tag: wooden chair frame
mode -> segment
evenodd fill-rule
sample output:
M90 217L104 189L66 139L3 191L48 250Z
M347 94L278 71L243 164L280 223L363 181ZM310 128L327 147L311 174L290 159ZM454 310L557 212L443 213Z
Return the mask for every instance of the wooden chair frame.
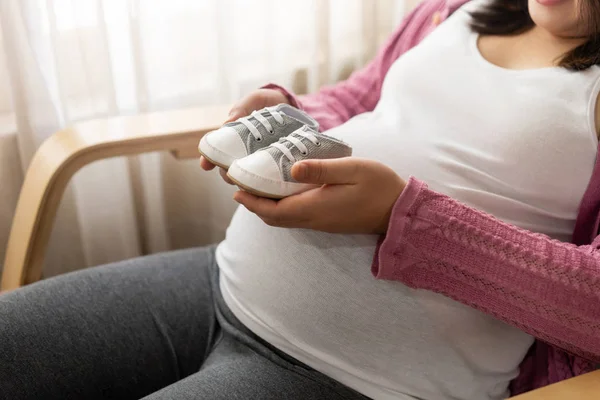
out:
M9 238L0 290L7 291L41 280L44 256L60 200L69 181L76 172L89 163L107 158L161 151L169 151L179 158L198 158L197 144L204 134L218 127L226 118L228 107L219 106L171 111L134 116L109 118L83 122L56 133L46 140L36 153L28 169L18 202ZM591 373L561 382L514 398L520 400L600 400L600 371Z

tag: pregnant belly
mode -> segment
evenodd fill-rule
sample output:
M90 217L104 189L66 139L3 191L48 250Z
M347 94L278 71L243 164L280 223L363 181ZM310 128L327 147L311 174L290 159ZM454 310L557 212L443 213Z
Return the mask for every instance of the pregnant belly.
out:
M243 301L279 328L294 331L296 327L310 320L314 322L330 322L332 310L335 314L352 313L355 308L363 309L366 305L363 297L360 307L353 303L351 289L358 298L361 291L367 297L365 286L375 283L370 273L370 267L377 239L375 235L336 235L300 229L283 229L270 227L243 208L239 207L227 232L227 238L218 248L219 265L230 286ZM352 299L341 309L337 309L341 300Z
M399 283L376 280L371 276L370 267L378 237L370 235L335 235L311 231L272 228L241 207L236 213L228 230L226 240L218 247L217 256L223 281L238 317L260 336L315 368L327 363L359 376L376 380L389 387L405 381L427 386L434 383L411 375L427 374L425 370L417 368L407 375L406 360L421 367L435 365L440 375L452 376L454 384L464 379L465 387L472 385L474 377L481 370L483 382L489 380L483 376L494 370L494 381L510 380L531 342L525 334L475 310L433 293L411 289ZM309 360L318 360L313 366Z
M232 294L265 324L284 335L289 335L304 341L311 341L329 331L355 331L357 335L348 335L347 340L363 341L364 328L379 319L377 325L381 325L381 305L394 301L397 307L401 297L405 303L411 297L399 295L412 290L400 284L375 280L369 271L377 240L376 235L338 235L298 229L283 229L270 227L242 207L236 213L228 230L226 239L218 248L218 259L223 276ZM396 315L393 319L397 321L404 320Z

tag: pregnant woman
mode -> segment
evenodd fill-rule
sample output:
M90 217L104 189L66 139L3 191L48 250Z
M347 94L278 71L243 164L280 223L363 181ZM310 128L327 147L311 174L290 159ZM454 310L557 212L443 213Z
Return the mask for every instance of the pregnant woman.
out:
M305 109L332 135L351 144L357 157L324 161L302 161L293 167L295 180L326 185L277 202L238 191L234 198L241 203L220 246L169 253L86 270L37 283L0 297L0 399L118 398L177 399L499 399L591 370L594 361L600 361L600 341L594 336L600 321L600 259L595 245L587 246L597 231L599 170L594 169L598 145L600 76L600 6L592 0L476 0L471 2L431 0L423 3L404 21L373 62L346 81L301 99L273 84L253 93L233 108L232 121L260 108L284 102ZM203 169L214 168L203 158Z

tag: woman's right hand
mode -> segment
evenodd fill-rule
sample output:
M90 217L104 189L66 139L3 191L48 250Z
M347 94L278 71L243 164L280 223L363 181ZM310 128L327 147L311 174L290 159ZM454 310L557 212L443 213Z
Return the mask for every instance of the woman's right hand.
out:
M230 111L228 118L224 123L225 124L246 116L250 115L253 111L283 103L289 104L289 101L286 95L277 90L271 89L258 89L245 97L236 103L234 105ZM200 165L202 169L209 171L215 168L215 165L211 163L205 158L201 156L200 161ZM220 173L222 177L227 183L232 184L234 183L227 177L227 171L220 167Z

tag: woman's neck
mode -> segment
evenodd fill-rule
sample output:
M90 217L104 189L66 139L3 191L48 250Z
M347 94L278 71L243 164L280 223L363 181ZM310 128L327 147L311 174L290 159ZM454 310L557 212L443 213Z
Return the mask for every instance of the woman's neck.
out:
M521 34L525 44L529 44L534 52L548 57L551 59L556 59L568 52L585 43L587 39L578 37L565 37L557 36L544 29L537 26L536 26Z

